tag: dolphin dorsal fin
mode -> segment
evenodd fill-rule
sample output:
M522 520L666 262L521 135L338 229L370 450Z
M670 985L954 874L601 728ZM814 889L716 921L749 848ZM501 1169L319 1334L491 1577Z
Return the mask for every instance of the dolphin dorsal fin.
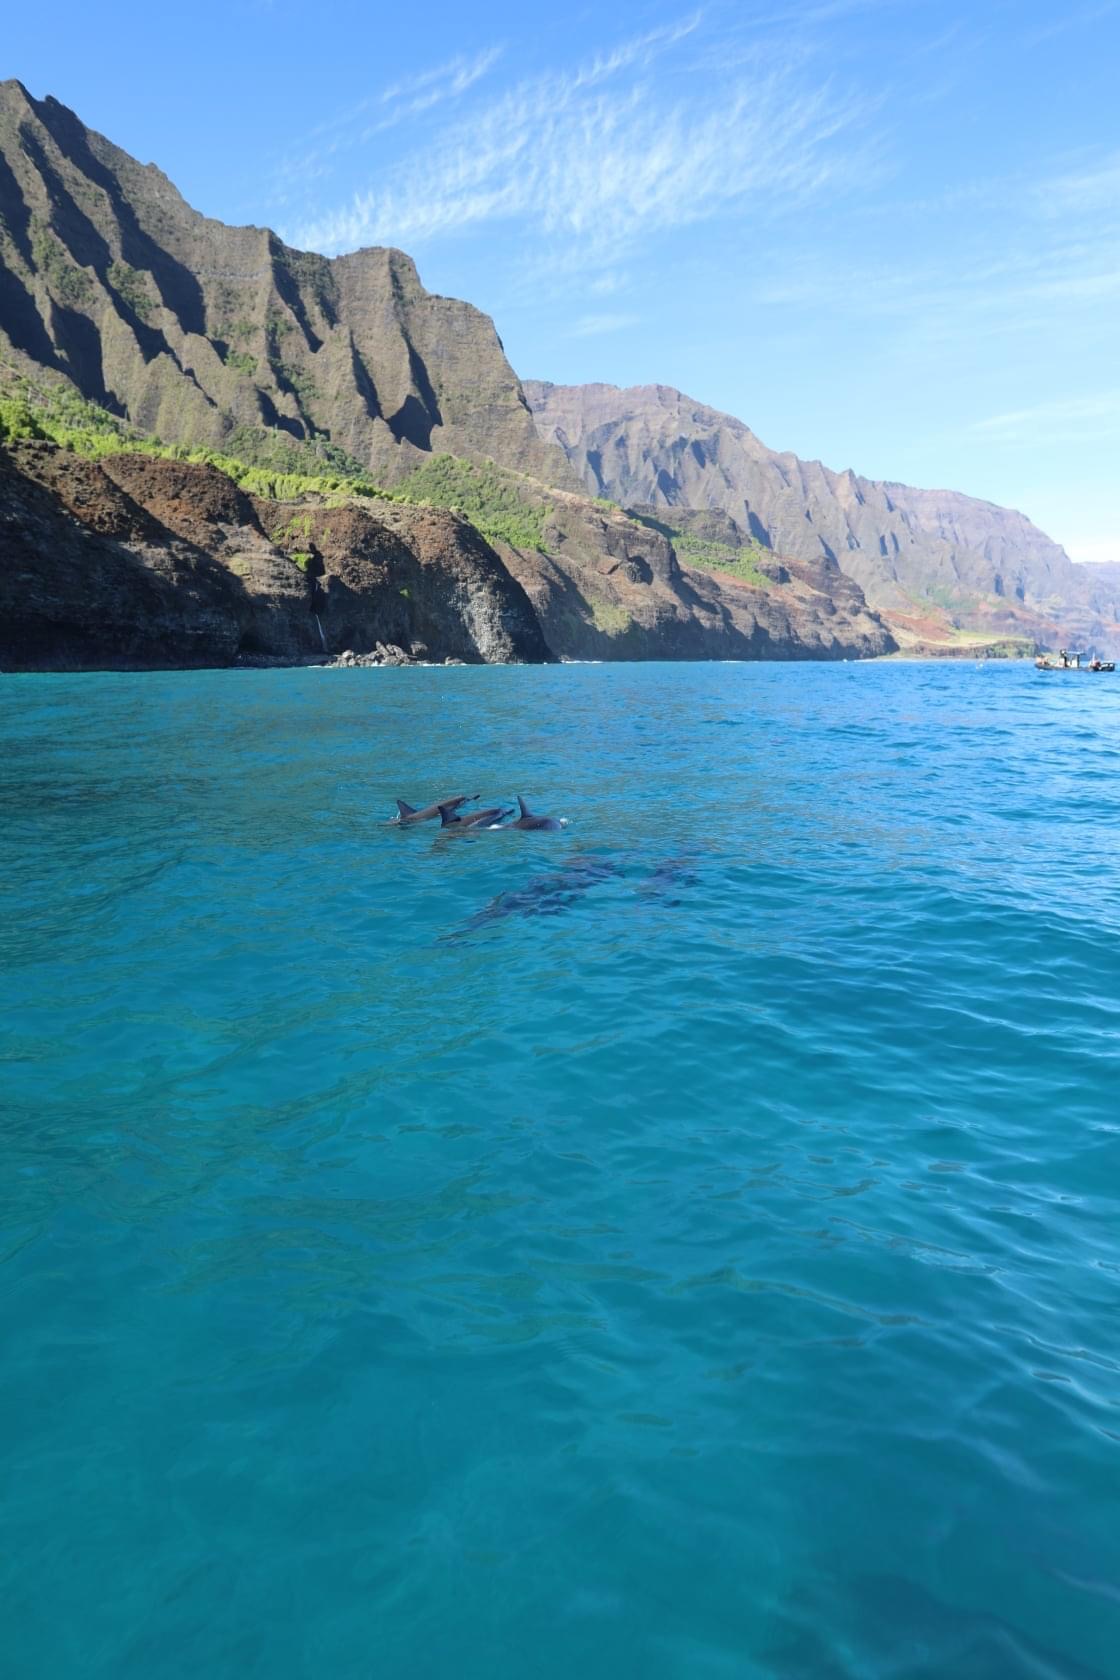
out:
M438 806L441 819L441 827L449 826L461 821L456 814L456 805L443 803Z
M403 818L415 814L416 809L404 801L398 798L396 802L398 809L399 816Z
M532 814L521 796L517 796L517 799L521 818L530 817Z

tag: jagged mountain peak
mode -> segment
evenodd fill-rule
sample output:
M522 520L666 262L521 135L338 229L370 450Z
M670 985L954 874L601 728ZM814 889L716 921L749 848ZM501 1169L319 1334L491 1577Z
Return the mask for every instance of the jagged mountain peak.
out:
M279 431L314 451L330 445L385 482L392 482L433 452L492 459L561 486L576 484L563 454L538 438L525 396L489 317L468 303L427 293L411 256L391 247L368 247L333 259L291 248L268 228L227 226L194 210L157 166L139 163L53 98L35 100L18 80L0 84L0 346L11 360L45 367L67 379L82 395L163 439L248 450L255 434Z

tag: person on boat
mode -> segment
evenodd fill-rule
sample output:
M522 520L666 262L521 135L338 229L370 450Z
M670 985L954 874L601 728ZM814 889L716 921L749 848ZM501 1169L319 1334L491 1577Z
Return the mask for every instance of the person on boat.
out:
M1067 668L1069 663L1067 650L1063 648L1059 650L1059 657L1062 668Z

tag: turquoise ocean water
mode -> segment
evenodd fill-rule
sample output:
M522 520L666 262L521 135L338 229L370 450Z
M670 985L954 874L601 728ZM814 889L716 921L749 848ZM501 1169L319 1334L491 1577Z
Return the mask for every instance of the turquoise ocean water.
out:
M11 677L0 680L0 891L3 901L0 1571L5 1675L139 1680L514 1676L1115 1680L1120 1668L1120 687L1114 679L1042 677L1018 666L659 666ZM487 834L450 841L382 826L393 801L477 791L569 817L564 835Z

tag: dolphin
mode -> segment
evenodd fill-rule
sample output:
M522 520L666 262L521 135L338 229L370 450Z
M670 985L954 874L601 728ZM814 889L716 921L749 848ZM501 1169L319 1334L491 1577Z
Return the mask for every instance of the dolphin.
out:
M699 885L700 879L693 866L694 860L690 855L682 854L665 859L659 863L640 885L639 891L643 896L660 898L674 907L680 903L680 899L674 895L677 889Z
M558 915L569 909L578 898L598 884L621 874L620 867L611 860L593 856L576 857L564 870L540 876L524 888L500 894L458 929L442 937L444 941L455 941L492 923L514 915L529 916Z
M522 797L517 795L520 817L509 826L514 829L529 831L560 832L564 825L564 819L557 819L547 816L539 816L531 813Z
M479 799L479 795L472 796L460 796L419 809L413 807L401 799L397 799L398 815L388 820L391 826L403 826L433 820L438 817L445 808L455 812L462 804Z
M445 802L438 807L441 823L441 830L459 834L469 831L497 827L505 817L512 815L512 808L495 807L463 816L457 814L457 802Z

